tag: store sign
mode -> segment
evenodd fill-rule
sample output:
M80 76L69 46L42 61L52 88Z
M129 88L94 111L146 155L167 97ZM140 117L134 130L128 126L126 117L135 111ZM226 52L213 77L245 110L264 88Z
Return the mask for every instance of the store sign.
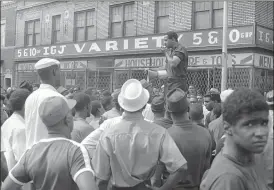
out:
M44 46L25 48L17 48L15 51L15 59L33 58L50 56L51 57L74 56L84 55L99 56L105 54L116 53L131 52L146 51L151 50L155 51L159 50L163 45L163 35L151 35L147 36L137 37L120 38L108 40L100 40L78 43L64 44L60 45ZM192 49L206 47L221 47L222 43L222 29L214 29L210 30L190 31L183 32L179 32L178 35L179 43L188 48ZM253 26L245 26L243 27L236 27L228 29L228 45L247 44L253 44Z
M274 41L273 40L273 30L265 28L258 26L256 28L256 44L260 45L265 48L268 49L273 50Z
M115 59L115 62L114 67L117 68L130 68L134 67L137 68L146 68L155 67L160 68L158 67L163 67L165 63L165 57L154 57L152 58L137 58L119 59Z
M257 67L262 68L273 69L273 56L264 55L262 54L257 54L256 52L255 57L254 65Z
M210 66L214 65L217 66L221 66L222 64L222 54L215 54L211 55L201 55L189 56L188 66L190 67L201 66ZM232 58L230 59L232 60L228 59L228 65L253 65L253 54L251 53L245 53L241 54L229 54L228 57ZM231 63L229 62L230 60L231 62Z
M65 62L61 62L60 65L61 70L84 70L87 66L87 61L63 61ZM17 66L17 71L22 72L31 72L35 70L35 63L18 63Z

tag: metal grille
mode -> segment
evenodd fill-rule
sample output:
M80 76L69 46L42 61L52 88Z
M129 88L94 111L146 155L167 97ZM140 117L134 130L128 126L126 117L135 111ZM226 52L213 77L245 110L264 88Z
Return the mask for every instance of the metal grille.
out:
M228 68L228 76L227 87L230 88L235 89L233 88L247 87L247 88L251 87L251 77L250 72L252 68Z
M87 71L87 87L92 87L96 89L103 90L112 90L112 76L111 72L107 72L96 70L98 71Z
M267 92L273 89L273 70L269 70L256 68L254 70L254 87L257 88L261 89L263 92Z

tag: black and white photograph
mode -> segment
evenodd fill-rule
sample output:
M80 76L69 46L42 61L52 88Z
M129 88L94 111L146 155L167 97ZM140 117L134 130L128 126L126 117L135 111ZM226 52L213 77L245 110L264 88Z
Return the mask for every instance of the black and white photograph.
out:
M179 0L175 1L83 0L1 0L1 70L0 74L1 100L1 190L273 190L273 105L274 1L255 1L233 0L227 1Z

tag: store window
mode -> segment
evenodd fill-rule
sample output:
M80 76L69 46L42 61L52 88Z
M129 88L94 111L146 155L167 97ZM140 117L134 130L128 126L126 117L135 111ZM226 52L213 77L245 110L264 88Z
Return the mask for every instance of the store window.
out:
M121 4L113 6L110 7L111 12L110 21L110 36L113 37L132 36L136 35L135 34L134 25L134 3L128 3L126 4Z
M40 19L35 20L27 21L25 23L25 46L33 46L40 45L40 38L41 38L40 34L41 30L40 25Z
M53 16L52 19L52 44L60 43L61 41L61 30L60 32L61 24L61 15L55 15L57 16Z
M222 27L223 19L223 2L221 1L200 2L196 1L198 2L193 2L194 6L193 7L193 15L194 13L193 19L194 25L194 29L202 29L215 28Z
M168 28L169 22L169 3L171 2L165 1L157 1L155 5L156 6L155 11L156 9L156 33L163 33L168 32L169 26Z
M74 34L75 41L83 41L92 40L96 39L96 35L95 20L95 10L93 9L91 10L87 10L75 13L75 29Z
M1 20L1 47L5 47L5 37L6 25L6 21L5 20Z

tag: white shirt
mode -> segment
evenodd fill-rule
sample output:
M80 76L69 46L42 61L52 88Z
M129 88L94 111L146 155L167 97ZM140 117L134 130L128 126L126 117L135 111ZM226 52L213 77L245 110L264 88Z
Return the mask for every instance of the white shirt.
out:
M204 117L203 122L205 124L207 114L211 111L209 111L207 110L204 104L203 107L203 113Z
M19 159L22 155L24 153L26 144L25 129L25 123L24 118L20 115L18 113L14 112L11 116L11 117L6 120L1 128L1 137L3 140L3 146L5 153L4 152L7 161L8 169L11 169L13 166Z
M147 121L153 122L154 120L154 114L151 109L151 104L147 104L145 108L142 113L144 117Z
M33 92L27 99L25 103L25 114L26 134L26 148L30 148L34 144L38 142L39 140L47 138L48 133L45 125L42 121L39 115L38 110L41 103L47 98L56 96L63 97L67 103L67 99L64 96L57 92L57 90L52 86L48 84L41 84L39 89Z
M118 117L117 117L105 120L100 126L100 127L95 130L88 135L82 142L81 144L83 144L87 149L91 158L92 158L94 152L99 141L101 134L107 129L111 127L121 121L122 117L122 116Z

